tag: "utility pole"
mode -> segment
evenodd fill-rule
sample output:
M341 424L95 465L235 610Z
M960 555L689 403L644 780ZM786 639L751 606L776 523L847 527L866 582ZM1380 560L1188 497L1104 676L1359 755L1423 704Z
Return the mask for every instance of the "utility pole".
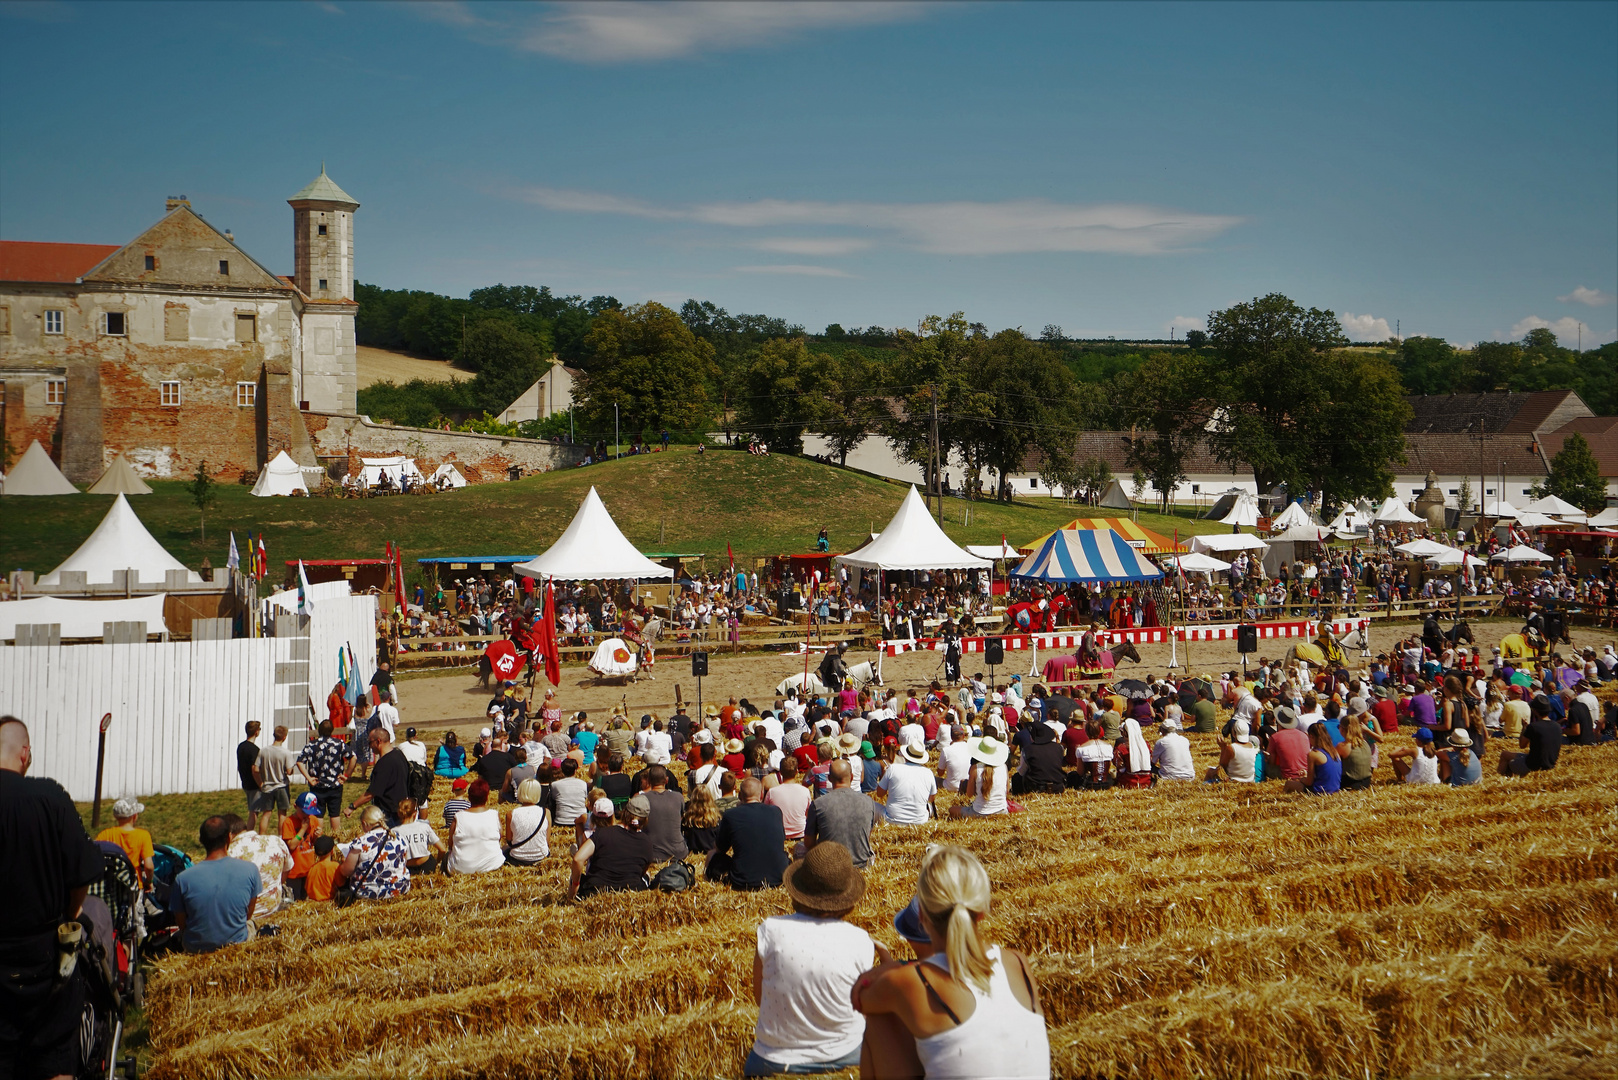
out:
M938 523L942 527L944 511L941 478L942 463L939 442L937 395L936 384L929 384L931 398L931 456L932 488L936 498L936 508Z

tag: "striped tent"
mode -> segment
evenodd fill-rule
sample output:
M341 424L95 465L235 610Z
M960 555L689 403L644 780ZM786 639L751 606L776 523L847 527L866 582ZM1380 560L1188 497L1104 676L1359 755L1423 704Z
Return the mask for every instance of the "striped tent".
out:
M1060 530L1052 534L1012 572L1011 577L1028 581L1067 582L1144 582L1162 579L1162 572L1114 531L1107 529L1082 529L1078 530Z
M1140 552L1150 555L1186 553L1189 549L1183 542L1177 546L1171 539L1146 528L1127 518L1078 518L1062 526L1060 530L1093 530L1110 529L1121 536ZM1018 548L1019 552L1025 555L1043 546L1054 533L1048 533Z

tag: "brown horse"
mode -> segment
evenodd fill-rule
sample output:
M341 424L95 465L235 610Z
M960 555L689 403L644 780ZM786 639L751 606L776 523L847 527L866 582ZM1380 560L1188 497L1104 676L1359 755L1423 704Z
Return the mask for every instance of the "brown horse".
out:
M1084 668L1081 660L1080 678L1100 678L1111 674L1121 661L1126 660L1136 663L1141 663L1141 657L1134 644L1126 640L1117 642L1108 650L1102 650L1097 654L1098 666L1093 669Z

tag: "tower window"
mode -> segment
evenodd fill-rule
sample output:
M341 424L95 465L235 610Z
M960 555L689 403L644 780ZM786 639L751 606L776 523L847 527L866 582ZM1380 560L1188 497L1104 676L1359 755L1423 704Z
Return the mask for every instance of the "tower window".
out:
M319 279L319 284L318 286L319 290L324 291L328 289L328 279Z
M126 336L126 317L124 312L111 311L104 314L104 333L108 336Z
M44 333L51 335L63 335L64 312L60 310L47 310L43 312L44 322Z
M220 274L227 275L230 273L228 260L220 260L218 265Z
M154 271L157 267L157 261L155 256L147 254L144 258L144 269L147 271Z
M181 403L181 389L179 381L162 381L160 385L160 405L167 407L178 407Z
M236 403L238 407L253 407L256 403L256 383L251 381L237 381L236 386Z
M66 379L47 379L46 384L46 404L51 405L61 405L65 403Z
M318 225L318 235L324 236L328 234L328 227L325 223Z

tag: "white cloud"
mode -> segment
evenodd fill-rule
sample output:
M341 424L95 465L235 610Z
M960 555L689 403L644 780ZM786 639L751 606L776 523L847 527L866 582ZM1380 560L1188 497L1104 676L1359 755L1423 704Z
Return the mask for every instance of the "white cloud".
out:
M1520 340L1531 330L1543 328L1551 330L1563 347L1576 347L1582 338L1584 345L1588 347L1610 339L1612 334L1596 335L1588 325L1572 317L1565 317L1552 321L1531 315L1514 324L1509 333L1509 340Z
M1205 330L1205 318L1182 316L1176 316L1168 323L1167 328L1181 336L1188 330Z
M1242 221L1235 216L1193 213L1137 204L1074 204L1032 199L987 202L887 203L764 199L665 207L606 194L529 186L515 191L513 196L556 211L618 214L646 218L682 220L734 228L815 227L857 228L895 237L898 245L938 255L986 255L1043 252L1091 252L1146 255L1183 250L1213 238Z
M1580 285L1571 294L1558 297L1559 301L1564 303L1575 302L1593 307L1603 306L1613 304L1616 299L1613 294L1606 293L1599 289L1590 289Z
M1346 336L1352 341L1369 342L1383 342L1394 336L1387 319L1366 315L1357 316L1345 311L1338 319Z
M840 269L825 266L802 264L778 264L774 265L750 265L733 267L734 272L747 273L808 276L840 278L848 278L853 276Z
M705 53L772 45L818 29L889 24L926 17L930 6L912 2L827 0L823 2L724 2L720 0L674 0L664 3L564 0L537 10L519 5L507 10L517 13L500 20L489 16L490 9L457 2L422 6L424 16L473 30L490 42L570 61L597 63L661 61Z
M809 238L780 237L764 239L754 242L751 246L759 250L809 256L834 256L850 254L868 249L873 246L873 242L865 239L836 237L819 239Z

